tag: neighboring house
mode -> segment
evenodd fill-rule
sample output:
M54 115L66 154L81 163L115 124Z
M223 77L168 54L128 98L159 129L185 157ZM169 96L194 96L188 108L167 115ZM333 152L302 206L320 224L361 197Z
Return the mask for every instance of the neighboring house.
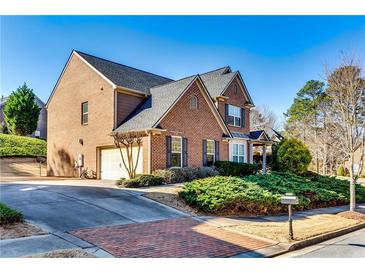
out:
M122 164L119 150L115 148L111 132L136 132L143 133L142 147L137 169L137 173L150 173L154 170L177 166L195 166L210 165L219 160L226 160L249 163L253 161L252 154L253 146L271 145L271 141L266 134L258 134L250 131L249 117L253 102L239 72L233 72L227 67L177 80L170 79L113 62L73 50L64 68L47 103L48 115L48 140L47 144L48 174L56 176L76 176L75 162L82 154L84 168L96 172L97 178L112 179L128 176Z
M47 139L47 111L44 103L36 96L35 97L36 104L41 108L36 131L32 134L28 136L32 137L35 137L43 139ZM3 110L6 103L9 97L1 97L0 100L0 125L3 126L5 125Z

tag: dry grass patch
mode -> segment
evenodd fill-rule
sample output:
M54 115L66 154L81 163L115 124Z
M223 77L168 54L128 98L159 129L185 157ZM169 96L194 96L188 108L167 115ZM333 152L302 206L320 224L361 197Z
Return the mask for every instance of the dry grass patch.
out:
M27 258L97 258L94 255L80 249L66 249L64 250L58 250L50 252L43 253L37 254L31 256L27 256Z
M0 226L0 240L9 239L32 236L37 235L48 234L40 228L25 222L19 222L21 223L17 223Z
M323 215L310 216L303 219L293 221L294 241L304 240L319 235L334 231L351 226L364 222L364 220L356 220L342 217L338 215L322 214ZM286 243L290 242L288 239L288 222L255 222L243 221L242 223L228 227L227 229L250 234L280 242Z
M186 203L178 194L182 189L182 186L174 186L170 185L166 187L161 187L150 189L150 191L143 195L148 198L156 201L161 203L179 210L185 212L195 215L198 213L196 209L192 208L188 205Z

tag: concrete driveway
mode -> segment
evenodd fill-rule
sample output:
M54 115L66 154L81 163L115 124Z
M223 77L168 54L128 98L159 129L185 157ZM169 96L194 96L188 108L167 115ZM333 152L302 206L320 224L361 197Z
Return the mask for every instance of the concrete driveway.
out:
M141 192L118 189L88 186L78 186L43 184L41 182L38 184L14 183L0 184L0 202L5 203L11 207L21 210L27 220L51 232L66 232L82 228L137 223L175 218L186 216L186 214L143 197Z

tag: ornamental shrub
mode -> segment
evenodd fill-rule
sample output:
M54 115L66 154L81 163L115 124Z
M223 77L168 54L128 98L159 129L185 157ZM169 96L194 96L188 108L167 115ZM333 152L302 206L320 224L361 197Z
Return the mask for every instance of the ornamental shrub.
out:
M163 178L165 183L168 184L173 184L187 182L191 181L195 179L204 178L212 176L216 176L220 173L212 167L186 167L182 168L178 167L172 167L172 168L160 170L156 170L152 173Z
M345 176L345 170L344 166L340 165L337 170L337 176Z
M257 173L259 169L259 167L257 164L239 163L227 161L216 161L215 164L216 168L220 175L225 176L241 176L252 175Z
M135 177L137 178L129 179L122 178L117 181L117 185L122 187L131 188L146 187L151 186L162 185L164 181L162 177L154 175L148 174L140 174Z
M273 161L272 165L273 170L280 171L284 171L282 172L288 171L292 172L296 174L304 174L307 170L312 158L308 148L299 140L294 138L284 139L280 143L273 147L273 155L272 159Z

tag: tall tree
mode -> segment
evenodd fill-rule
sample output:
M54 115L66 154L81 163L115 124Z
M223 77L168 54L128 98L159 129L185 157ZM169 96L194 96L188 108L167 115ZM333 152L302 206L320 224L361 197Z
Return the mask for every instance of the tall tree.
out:
M251 110L250 115L250 124L251 130L266 130L273 129L277 130L279 125L278 126L278 121L277 117L274 112L271 111L268 106L258 106Z
M348 60L344 59L342 65L336 69L327 71L327 76L328 86L326 93L330 96L332 101L331 116L336 127L340 148L344 151L350 167L350 211L354 211L356 206L355 191L356 182L364 166L365 142L365 80L362 67L355 63L353 59ZM355 163L355 150L360 149L360 159L358 163Z
M25 82L24 84L11 94L5 105L4 110L4 119L9 132L12 134L26 136L24 135L32 134L36 130L40 112L40 107L36 104L35 97L32 89L28 88Z
M310 80L298 91L293 103L285 115L287 118L287 130L292 132L293 135L303 140L310 148L313 154L316 155L316 169L319 173L319 156L318 147L312 145L317 142L319 123L319 118L321 115L321 111L319 107L324 97L324 83L317 80Z

